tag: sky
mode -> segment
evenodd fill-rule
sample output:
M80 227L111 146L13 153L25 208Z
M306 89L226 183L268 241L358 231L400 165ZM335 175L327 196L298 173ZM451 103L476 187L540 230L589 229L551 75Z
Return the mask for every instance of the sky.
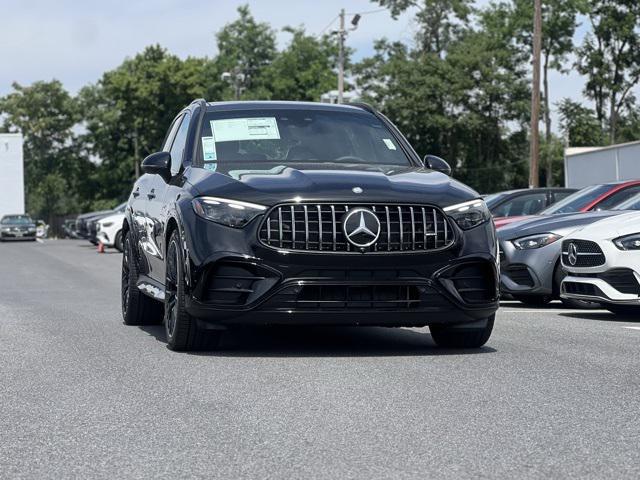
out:
M278 32L278 43L282 48L291 36L280 30L286 26L304 26L309 33L321 34L344 6L348 14L380 9L376 2L365 0L211 0L207 2L192 0L105 0L101 1L89 0L0 0L0 96L11 92L11 83L29 84L38 80L59 79L72 94L83 86L97 81L103 72L116 67L127 57L133 56L148 45L158 43L180 57L195 56L215 56L215 35L223 26L237 18L237 6L248 3L256 20L270 23ZM356 61L373 53L373 41L383 37L411 44L415 30L410 11L394 21L386 10L362 16L358 29L350 34L347 41ZM552 104L565 97L580 99L584 80L574 72L564 76L552 71L550 78ZM480 0L479 5L488 1Z

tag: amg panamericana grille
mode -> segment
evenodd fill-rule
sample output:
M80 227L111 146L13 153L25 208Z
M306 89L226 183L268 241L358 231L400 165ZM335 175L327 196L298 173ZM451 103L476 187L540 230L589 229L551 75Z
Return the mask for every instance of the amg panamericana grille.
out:
M417 205L377 204L373 205L359 204L302 204L296 203L276 206L268 212L260 228L259 235L260 241L267 246L281 249L305 251L361 252L362 250L350 244L345 237L342 226L343 220L349 210L355 208L365 208L374 212L380 223L380 233L376 242L363 250L373 252L425 251L440 250L450 246L454 240L454 233L444 213L433 206Z

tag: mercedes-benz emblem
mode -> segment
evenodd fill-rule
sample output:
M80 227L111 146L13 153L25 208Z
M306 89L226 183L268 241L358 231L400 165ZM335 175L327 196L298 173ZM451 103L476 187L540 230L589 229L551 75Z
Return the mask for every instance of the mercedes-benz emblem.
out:
M359 194L363 193L363 189L360 187L357 186L352 188L353 193Z
M574 243L569 243L568 248L568 261L570 265L575 266L577 262L578 256L578 252L577 245Z
M365 208L356 208L351 210L346 214L342 223L344 234L348 241L353 245L359 248L364 248L370 246L376 242L380 234L381 225L379 219L372 211Z

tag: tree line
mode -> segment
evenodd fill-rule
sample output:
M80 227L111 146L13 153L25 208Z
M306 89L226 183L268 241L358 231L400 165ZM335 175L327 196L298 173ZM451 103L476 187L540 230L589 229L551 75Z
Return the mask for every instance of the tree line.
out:
M39 81L27 86L15 83L10 94L0 98L0 131L22 131L25 141L25 187L28 212L49 219L56 215L111 207L127 198L143 157L158 149L174 115L193 99L203 97L210 101L241 99L318 101L322 93L336 88L337 44L332 34L316 36L300 28L285 28L290 37L284 49L277 49L276 32L268 23L255 21L247 5L238 9L238 18L216 33L217 55L209 58L180 58L158 45L151 45L72 96L58 80ZM448 159L454 167L454 176L484 193L527 185L533 3L529 0L501 0L479 8L472 0L375 0L396 17L408 10L414 13L415 36L411 43L381 39L375 42L373 55L356 62L350 61L351 51L346 52L350 86L397 124L420 154L432 153ZM640 139L640 110L633 90L640 78L640 4L634 0L543 0L542 95L544 133L541 151L541 184L562 184L563 146L594 146ZM552 106L550 72L566 73L571 69L584 77L583 103L567 98ZM241 72L245 78L240 91L221 77L223 72ZM550 113L555 107L560 123L554 130ZM587 31L578 43L575 39L578 27Z

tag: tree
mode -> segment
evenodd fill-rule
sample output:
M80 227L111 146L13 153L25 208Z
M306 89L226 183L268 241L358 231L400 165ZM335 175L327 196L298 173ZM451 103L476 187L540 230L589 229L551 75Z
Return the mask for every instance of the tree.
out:
M250 12L248 4L237 8L239 16L237 20L226 25L216 34L218 53L215 63L214 71L220 74L224 71L242 73L245 77L244 87L249 97L264 97L267 88L263 79L265 69L275 58L277 54L275 33L268 23L257 22ZM232 98L231 89L227 87L226 98Z
M99 158L100 166L96 180L98 187L95 197L97 201L108 199L124 200L129 192L131 183L140 175L139 167L141 160L147 155L159 149L167 130L176 114L194 99L204 96L205 86L204 72L206 60L193 58L182 60L156 45L148 47L141 53L130 59L126 59L119 67L105 73L96 85L85 87L80 94L85 114L87 133L85 137L93 155Z
M577 15L585 10L584 0L542 0L542 41L541 50L542 54L543 114L545 129L545 140L547 144L551 143L552 129L551 123L550 90L548 78L549 70L553 70L563 73L568 73L567 62L568 54L573 51L573 38L577 25ZM531 51L533 43L533 2L529 0L514 0L514 7L512 11L512 21L519 44ZM551 157L544 156L545 149L542 149L544 163L546 171L545 175L548 187L554 176L552 170L553 162Z
M93 168L74 129L81 118L77 101L65 90L58 80L48 82L40 81L26 87L14 82L12 92L0 100L0 113L4 116L2 129L12 132L22 132L24 139L25 176L25 186L27 210L37 216L44 216L52 223L54 215L68 213L82 208L82 201L90 194L89 179Z
M292 35L292 39L285 49L276 56L270 65L265 68L264 74L265 84L269 91L269 99L280 100L319 101L321 94L333 88L337 81L337 76L333 69L336 63L337 47L328 37L317 38L306 34L303 29L295 29L288 27L284 30Z
M592 30L585 38L578 52L576 65L579 73L588 76L584 92L586 97L594 101L598 120L603 128L607 119L610 143L615 143L618 119L633 101L632 89L640 79L640 3L635 0L592 0L588 16Z
M601 146L606 144L606 142L598 118L593 110L583 106L579 103L566 98L558 104L558 109L560 116L560 126L569 146L579 147L584 146Z

